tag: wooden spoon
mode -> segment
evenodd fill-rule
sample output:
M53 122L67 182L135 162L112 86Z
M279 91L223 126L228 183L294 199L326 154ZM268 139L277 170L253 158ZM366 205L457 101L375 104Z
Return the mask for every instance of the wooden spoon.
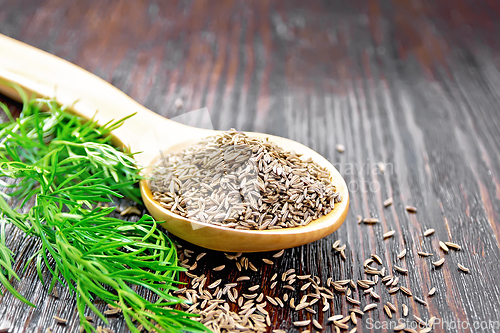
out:
M118 120L129 114L137 114L113 132L115 145L127 147L130 151L143 153L135 155L140 165L148 166L158 159L160 150L164 152L179 151L207 136L214 135L221 132L190 127L167 119L147 109L102 79L60 58L8 37L0 35L0 83L16 83L29 93L56 99L62 105L69 105L71 111L86 118L95 116L99 124L104 124L111 120ZM156 220L163 221L162 225L170 232L192 243L211 249L230 252L255 252L276 250L298 246L320 239L334 232L344 221L348 211L349 197L346 183L337 170L325 158L302 144L281 137L249 132L248 135L263 138L268 137L286 150L293 150L306 158L310 157L317 163L330 171L333 181L343 200L328 214L303 227L256 231L237 230L211 225L181 217L162 207L153 198L146 179L140 182L140 187L145 206ZM0 92L19 101L19 94L11 87L0 84Z

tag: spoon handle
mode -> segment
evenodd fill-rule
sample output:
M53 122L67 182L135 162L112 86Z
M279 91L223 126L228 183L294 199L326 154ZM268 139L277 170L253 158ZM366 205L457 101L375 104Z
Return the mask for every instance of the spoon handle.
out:
M125 121L124 125L113 132L115 144L123 145L135 152L151 148L151 143L147 140L155 140L159 143L167 141L171 144L184 141L197 129L171 121L149 110L107 82L95 75L65 60L16 40L0 34L0 83L16 83L30 94L42 97L54 98L62 105L70 106L70 110L79 115L89 119L93 117L102 125L114 120L118 120L128 115L136 113L132 119ZM14 99L19 100L19 94L11 87L0 84L0 92ZM150 134L152 128L156 130ZM145 156L142 160L146 162Z

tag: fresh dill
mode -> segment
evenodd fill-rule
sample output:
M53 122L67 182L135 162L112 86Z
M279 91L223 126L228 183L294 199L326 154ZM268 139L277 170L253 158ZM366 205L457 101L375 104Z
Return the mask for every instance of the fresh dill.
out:
M153 218L145 214L138 222L126 221L111 217L114 208L98 207L98 203L111 202L113 198L126 197L140 203L140 194L136 185L140 175L132 155L114 148L110 143L111 131L121 125L126 118L100 127L94 119L86 120L71 114L51 100L39 99L30 101L20 90L23 101L23 110L18 118L14 118L6 105L0 103L9 120L0 124L0 176L3 180L10 178L13 182L0 181L6 191L0 192L0 284L26 304L35 306L11 285L9 278L20 279L12 267L15 257L6 245L6 224L12 224L28 235L39 239L40 248L27 264L35 264L40 280L44 283L42 276L43 265L51 272L49 293L57 282L63 284L75 295L81 323L88 333L96 329L85 319L84 312L88 307L107 324L107 318L92 304L95 296L120 309L131 332L139 332L136 326L141 325L146 329L159 332L208 331L202 324L190 319L191 315L175 310L175 305L184 301L171 295L170 291L175 289L177 273L185 269L178 266L176 250L169 238L161 231ZM145 288L158 295L158 302L150 302L136 292L134 286ZM17 207L11 208L11 202L18 202Z

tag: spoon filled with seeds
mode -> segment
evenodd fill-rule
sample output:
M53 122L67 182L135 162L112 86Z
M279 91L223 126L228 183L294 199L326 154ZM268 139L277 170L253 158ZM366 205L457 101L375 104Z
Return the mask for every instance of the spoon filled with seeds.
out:
M138 153L134 155L139 165L144 166L144 178L140 184L144 204L154 218L171 233L192 243L215 250L231 252L254 252L269 251L298 246L320 239L334 232L344 221L348 211L349 199L346 183L337 170L324 157L307 147L292 140L260 133L229 131L217 131L197 128L177 123L147 109L102 79L64 60L13 39L0 35L0 80L6 83L14 83L36 96L51 98L83 117L96 119L101 125L131 114L136 114L120 127L113 130L113 143ZM18 91L6 85L0 85L0 92L14 99L20 99Z

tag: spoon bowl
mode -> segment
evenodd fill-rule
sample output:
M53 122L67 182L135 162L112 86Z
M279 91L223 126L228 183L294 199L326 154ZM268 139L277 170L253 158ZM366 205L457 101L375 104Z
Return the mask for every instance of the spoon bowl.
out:
M160 153L177 152L209 136L217 135L220 131L201 129L181 124L165 118L147 109L107 82L75 65L45 52L0 34L0 93L19 101L19 93L9 84L15 83L29 93L35 96L52 98L62 105L68 105L69 110L85 118L95 118L101 126L112 120L117 120L135 112L135 116L113 132L113 143L117 146L125 147L130 151L142 153L134 155L140 166L154 166L159 159ZM148 212L171 233L194 244L210 249L229 252L261 252L293 247L309 243L331 234L342 224L346 217L349 205L349 195L345 181L331 163L311 149L292 140L260 133L246 132L248 136L267 138L286 150L302 154L305 159L310 158L330 172L334 184L342 199L329 214L313 221L306 226L268 230L237 230L200 222L182 217L164 208L154 200L146 178L140 181L140 187L143 200Z

